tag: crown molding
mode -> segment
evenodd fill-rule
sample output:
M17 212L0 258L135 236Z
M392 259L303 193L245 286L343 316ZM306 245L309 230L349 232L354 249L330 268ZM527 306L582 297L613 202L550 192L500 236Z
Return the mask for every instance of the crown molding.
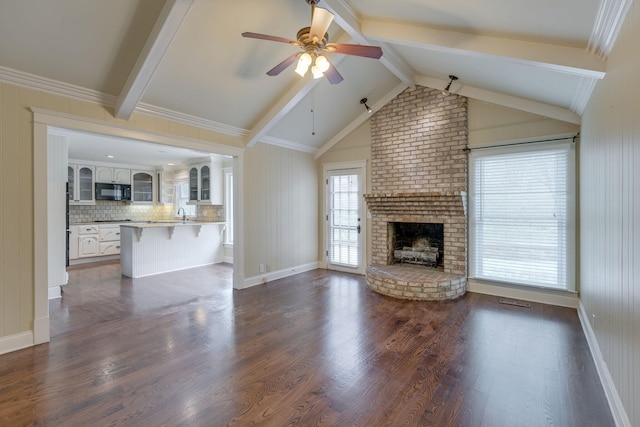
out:
M587 49L590 52L604 59L608 57L617 39L619 33L633 0L601 0L601 1Z
M78 100L95 103L105 107L115 107L117 100L116 96L50 79L0 66L0 82L16 85L30 89L37 90ZM136 107L136 112L159 118L165 119L236 137L243 137L249 134L247 130L194 116L147 104L141 103Z
M571 110L581 116L582 115L593 92L595 88L598 81L597 79L585 78L581 78L573 100L571 106Z
M135 111L136 112L189 125L236 137L243 137L249 133L249 131L244 129L228 125L179 112L144 103L139 103Z
M308 146L287 140L275 137L269 136L263 136L260 140L260 142L271 145L277 146L279 147L307 153L314 154L318 151L317 148Z
M0 82L11 84L31 89L42 91L56 95L59 95L83 101L93 102L108 107L114 107L116 100L116 96L54 80L0 66Z

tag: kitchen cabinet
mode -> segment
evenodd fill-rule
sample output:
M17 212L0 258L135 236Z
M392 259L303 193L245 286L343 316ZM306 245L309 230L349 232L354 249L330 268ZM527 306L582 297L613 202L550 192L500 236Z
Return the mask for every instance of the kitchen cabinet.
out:
M206 162L192 165L189 170L189 204L214 205L223 205L223 187L222 183L223 179L222 167L221 163L215 162Z
M95 167L93 166L76 164L68 164L69 201L70 205L95 205L95 200L94 188L95 186Z
M99 230L97 225L83 225L78 227L78 258L98 256L99 250Z
M78 226L69 226L69 259L72 260L78 259L79 255L78 244Z
M101 166L97 166L95 172L96 175L95 182L102 183L130 184L131 184L131 170L129 169L107 167Z
M116 255L120 253L120 225L110 224L108 225L99 225L99 242L98 255L101 256L112 255Z
M154 203L154 194L155 182L153 172L149 171L137 171L133 170L131 173L132 181L132 203L149 204Z

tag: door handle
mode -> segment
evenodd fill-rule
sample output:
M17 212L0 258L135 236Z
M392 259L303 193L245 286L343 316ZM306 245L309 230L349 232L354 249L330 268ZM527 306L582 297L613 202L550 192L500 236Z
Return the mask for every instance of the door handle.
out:
M360 234L361 230L361 226L359 225L358 224L357 229L358 234Z

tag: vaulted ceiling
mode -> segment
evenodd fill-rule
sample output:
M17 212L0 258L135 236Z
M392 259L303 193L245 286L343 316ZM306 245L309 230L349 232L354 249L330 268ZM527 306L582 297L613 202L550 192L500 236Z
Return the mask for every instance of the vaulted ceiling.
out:
M276 77L264 73L299 49L289 44L240 37L246 31L294 39L299 29L310 25L311 9L305 0L20 0L0 0L0 80L91 100L113 108L115 116L126 119L135 111L165 117L243 138L247 146L268 143L321 154L370 117L359 100L366 97L374 112L405 89L419 85L442 89L448 84L450 74L458 77L450 92L573 123L580 123L580 116L596 83L606 75L606 59L624 15L627 2L600 0L489 0L484 1L458 0L322 0L317 4L336 15L328 31L331 42L379 45L384 53L380 60L336 54L327 55L345 79L339 84L296 74L292 65Z

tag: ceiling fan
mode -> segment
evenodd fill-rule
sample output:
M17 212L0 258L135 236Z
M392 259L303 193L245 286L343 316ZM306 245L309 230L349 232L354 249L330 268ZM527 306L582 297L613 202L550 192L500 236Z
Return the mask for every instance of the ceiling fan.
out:
M328 52L379 59L382 55L382 48L375 46L334 43L328 43L329 36L327 30L335 16L326 9L315 6L321 0L305 0L311 7L311 26L302 28L298 32L295 41L281 37L249 32L242 33L243 37L267 40L291 44L300 48L302 52L291 55L266 73L270 76L275 76L279 74L297 60L298 63L295 72L304 77L310 67L314 78L319 78L325 75L331 84L338 84L344 79L337 70L329 61L323 53Z

